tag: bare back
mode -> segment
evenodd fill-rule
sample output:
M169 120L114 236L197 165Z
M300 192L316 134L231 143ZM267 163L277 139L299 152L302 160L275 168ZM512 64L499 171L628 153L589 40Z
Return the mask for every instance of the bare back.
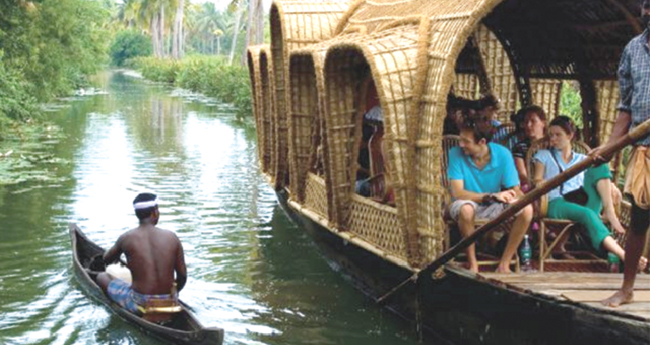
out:
M174 273L184 275L186 274L182 245L176 235L171 231L160 229L152 225L141 225L140 227L133 229L122 235L118 241L119 250L126 254L130 271L132 275L132 288L136 291L143 294L169 294L175 281Z

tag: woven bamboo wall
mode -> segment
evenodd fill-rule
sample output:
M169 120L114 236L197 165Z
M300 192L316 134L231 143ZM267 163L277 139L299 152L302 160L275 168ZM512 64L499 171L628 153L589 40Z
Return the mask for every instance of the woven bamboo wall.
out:
M384 139L389 150L389 170L394 181L398 217L404 229L404 235L409 263L415 267L421 266L441 253L443 245L445 226L442 220L442 189L440 185L440 148L442 121L446 114L446 97L455 79L455 62L466 41L482 17L501 1L495 0L391 1L381 0L377 1L356 1L338 25L337 33L356 33L367 34L371 41L363 39L350 44L359 48L372 68L384 112L386 135ZM338 106L329 94L332 110L329 116L351 116L354 112L344 106ZM340 161L335 182L345 181L351 175L340 173L346 161ZM332 150L332 156L350 158L342 148L348 143L339 143L339 151ZM334 198L340 198L340 205L350 205L341 192L336 192ZM387 32L395 34L385 41L377 35ZM335 184L341 191L350 188L349 184ZM336 63L342 64L345 57L341 52ZM349 206L344 209L343 220L349 211ZM326 79L331 75L326 66ZM345 73L345 69L331 71ZM338 142L330 137L329 142ZM405 29L412 25L411 30Z
M305 191L304 206L314 212L325 218L328 218L328 202L326 185L324 179L320 176L308 172L305 180Z
M479 92L479 78L476 74L462 73L457 73L453 84L454 94L461 97L469 99L477 99Z
M318 92L316 82L316 75L314 63L311 55L294 55L290 57L289 78L289 112L288 116L289 134L289 157L291 184L291 189L294 193L294 198L300 203L304 202L306 175L312 161L312 152L316 152L320 141L320 134L318 100Z
M333 172L329 163L330 149L328 145L326 125L328 118L328 114L324 109L324 103L328 98L324 81L324 61L329 47L337 41L337 38L315 44L303 49L298 49L292 52L290 56L290 60L295 62L297 66L304 63L313 66L315 79L316 95L317 117L312 125L312 148L311 155L309 159L309 166L312 167L322 164L324 176L320 177L325 183L327 187L326 198L323 202L327 207L327 211L326 218L332 222L333 226L339 227L341 224L337 220L338 211L335 205L332 189L333 184L331 178ZM292 90L291 98L298 97L305 97L301 94L308 91L312 92L313 90L304 87ZM310 180L302 181L296 182L305 184L304 188L309 188ZM295 141L293 132L291 132L290 145ZM308 190L305 194L309 194ZM296 157L291 157L292 160Z
M273 67L268 46L260 47L259 59L260 71L260 78L261 84L260 88L262 100L261 105L261 119L260 124L262 128L262 136L258 140L258 145L262 145L263 154L262 163L262 170L270 179L273 184L275 176L271 173L271 169L274 164L273 159L273 147L272 143L274 132L274 122L273 118L274 110L273 83Z
M417 137L414 176L417 183L417 194L415 212L416 228L422 239L420 243L421 263L429 262L442 253L446 228L442 215L444 200L446 192L442 186L440 176L445 172L441 171L442 133L442 123L446 113L446 98L454 77L455 61L470 34L475 30L483 14L488 13L499 1L437 1L430 4L420 3L425 7L435 8L439 15L431 14L432 23L429 33L430 40L428 45L427 64L420 113L421 115Z
M594 82L596 92L597 104L597 108L599 115L599 133L598 133L601 143L606 143L613 129L614 123L618 114L617 107L620 101L619 88L618 81L612 80L600 80Z
M287 112L289 55L291 51L332 37L332 33L341 16L348 7L348 3L339 1L325 2L281 1L275 0L272 5L270 14L271 40L271 47L274 67L274 82L276 131L273 143L275 147L273 151L275 157L272 169L275 176L275 188L278 189L284 186L288 171Z
M260 163L260 170L264 171L263 165L264 157L264 132L262 103L263 101L261 87L261 76L259 62L259 55L261 46L252 46L247 49L247 64L249 72L254 118L255 118L256 130L258 141L257 147L258 151L258 160Z
M417 108L413 108L419 98L414 97L414 82L418 73L418 57L427 54L421 49L426 47L426 40L420 40L422 33L418 21L400 26L386 29L364 36L359 36L349 40L344 44L335 45L328 53L325 68L325 81L327 97L325 109L328 114L327 131L330 155L329 165L332 170L333 193L337 208L340 212L337 220L344 224L349 220L354 174L351 168L356 165L357 143L360 137L361 119L360 109L358 109L359 89L353 86L362 84L364 76L355 75L355 71L367 63L376 86L384 118L384 144L387 164L386 171L394 188L400 225L412 216L408 213L406 184L405 179L411 179L411 185L415 185L412 176L413 156L414 142L408 143L408 124L414 130L416 124L412 123L417 117ZM401 257L406 257L413 265L419 260L419 238L405 226L401 231L408 248L408 253L396 253Z
M510 122L509 115L517 111L518 90L512 66L507 53L498 39L485 25L480 25L474 34L475 38L478 44L486 74L490 87L491 92L497 96L500 100L500 108L498 114L498 119L503 123Z
M355 194L351 196L351 206L348 215L349 219L345 222L349 231L380 248L385 252L406 261L407 248L403 231L403 226L400 222L395 208L378 204L364 197Z
M545 110L547 117L547 121L549 121L556 117L559 113L560 99L560 95L563 81L554 79L533 79L531 78L529 82L532 96L533 104L540 106Z

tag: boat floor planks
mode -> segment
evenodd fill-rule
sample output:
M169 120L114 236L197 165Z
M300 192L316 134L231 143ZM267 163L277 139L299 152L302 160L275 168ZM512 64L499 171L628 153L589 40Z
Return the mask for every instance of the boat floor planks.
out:
M635 285L635 303L623 305L617 308L611 308L601 305L600 301L610 296L621 287L623 274L595 273L548 272L546 273L511 274L481 273L483 277L523 289L565 300L583 303L592 307L610 310L625 313L650 320L650 274L637 274Z

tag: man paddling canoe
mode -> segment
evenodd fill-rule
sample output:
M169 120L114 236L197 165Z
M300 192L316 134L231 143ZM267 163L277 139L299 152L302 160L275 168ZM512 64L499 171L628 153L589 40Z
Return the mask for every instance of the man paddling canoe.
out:
M97 281L109 298L128 310L136 314L143 314L147 320L155 322L164 322L171 318L170 312L174 312L178 307L178 292L184 287L187 277L183 248L176 234L156 227L160 216L157 201L157 196L152 193L141 193L133 200L133 205L140 224L137 228L128 231L120 236L114 246L104 253L104 262L108 264L118 261L121 254L125 252L132 277L131 285L121 279L117 279L109 273L98 274Z

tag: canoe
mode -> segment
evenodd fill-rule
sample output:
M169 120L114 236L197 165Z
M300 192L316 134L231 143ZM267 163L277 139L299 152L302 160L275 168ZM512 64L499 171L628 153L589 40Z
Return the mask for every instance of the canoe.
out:
M84 292L92 298L107 306L122 319L137 326L146 332L156 337L174 344L181 344L218 345L222 344L224 335L223 329L215 327L204 327L189 310L186 304L181 301L182 311L175 314L171 322L165 326L150 322L124 309L109 299L103 292L95 280L98 272L90 269L93 258L103 254L105 250L87 238L76 224L72 223L69 226L74 270ZM97 266L92 269L98 270Z

